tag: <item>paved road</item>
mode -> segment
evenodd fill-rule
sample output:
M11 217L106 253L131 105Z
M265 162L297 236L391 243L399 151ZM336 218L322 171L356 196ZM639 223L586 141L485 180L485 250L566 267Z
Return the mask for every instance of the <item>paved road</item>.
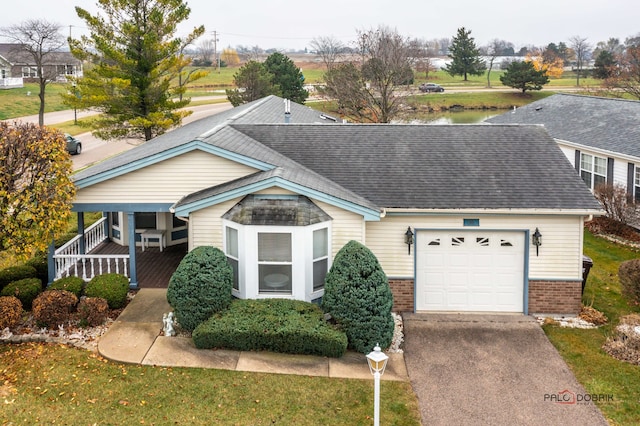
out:
M529 316L519 315L407 314L403 316L405 333L405 361L412 386L418 397L423 425L564 425L608 425L598 408L589 400L593 397L587 394L535 320ZM622 403L614 400L610 403Z
M114 141L105 141L95 137L89 132L75 135L82 143L83 150L81 154L72 156L74 166L74 170L78 170L139 145L142 141L138 139L121 139ZM231 103L225 102L223 103L211 104L189 107L185 108L193 112L183 120L183 125L197 120L232 108ZM61 111L48 113L45 114L45 124L50 125L70 121L74 119L74 110ZM18 121L34 123L38 124L38 116L34 115L10 120L7 121ZM78 118L91 116L98 113L89 111L77 111ZM207 99L217 99L220 97L209 97L205 98L197 98L198 100Z

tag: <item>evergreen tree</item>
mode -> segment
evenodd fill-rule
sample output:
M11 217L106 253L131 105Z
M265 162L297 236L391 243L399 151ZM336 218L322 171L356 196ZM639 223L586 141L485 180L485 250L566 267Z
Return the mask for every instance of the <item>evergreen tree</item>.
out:
M64 97L67 104L77 108L94 108L104 113L91 123L96 136L106 139L122 137L137 137L148 140L179 124L189 112L178 110L191 102L188 98L178 101L174 100L186 87L174 86L178 76L190 61L182 53L183 49L204 33L204 26L197 27L184 38L174 38L178 24L188 19L190 10L182 0L101 0L97 3L102 13L92 15L84 9L76 6L76 12L89 29L91 35L70 40L71 51L78 59L91 61L93 65L85 70L83 78L76 81L77 92Z
M593 77L603 79L609 78L613 72L613 68L617 63L614 56L611 52L606 50L601 50L594 63Z
M246 103L253 101L272 94L279 94L276 86L272 83L273 77L266 69L263 64L252 60L243 65L234 75L234 83L237 89L227 89L226 92L228 100L234 107Z
M290 58L278 52L275 52L268 56L264 63L265 68L272 76L273 83L277 86L279 95L284 98L303 105L309 95L308 91L304 89L304 77L301 71Z
M549 83L549 78L544 70L537 70L532 62L528 61L516 61L511 63L502 76L499 77L502 84L521 90L523 94L528 90L541 90L543 85Z
M448 57L453 60L444 69L449 75L454 76L459 75L464 77L464 81L468 81L468 75L473 75L480 76L484 74L486 67L480 56L480 51L475 44L474 38L470 37L471 31L467 31L464 27L458 29L457 35L452 40Z

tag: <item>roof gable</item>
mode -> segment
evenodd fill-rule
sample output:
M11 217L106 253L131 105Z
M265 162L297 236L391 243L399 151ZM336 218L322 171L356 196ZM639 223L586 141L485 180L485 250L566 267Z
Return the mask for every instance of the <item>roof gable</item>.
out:
M490 123L501 124L542 124L553 138L599 149L640 158L640 101L607 98L567 94L556 94L512 111L486 120Z

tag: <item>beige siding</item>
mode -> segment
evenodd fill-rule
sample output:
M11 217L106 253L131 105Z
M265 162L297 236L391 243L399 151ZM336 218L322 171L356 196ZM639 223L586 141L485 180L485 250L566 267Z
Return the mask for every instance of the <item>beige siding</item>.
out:
M223 183L255 172L255 169L237 163L202 151L192 151L130 173L78 190L75 203L100 203L104 202L125 203L174 203L182 197L198 190Z
M414 277L414 246L411 255L407 255L407 246L404 242L404 234L410 225L414 232L418 229L473 229L478 230L487 229L524 230L528 228L532 234L537 226L542 234L542 244L539 257L535 253L535 247L530 244L529 273L530 279L582 279L582 239L583 225L582 218L577 216L465 216L465 218L480 218L480 227L462 227L463 216L387 216L379 222L366 222L366 235L367 245L378 258L387 275L391 277Z
M192 213L190 217L190 234L189 249L203 245L213 245L222 249L222 221L221 217L241 199L241 197L236 199ZM311 200L320 208L332 217L332 259L338 250L351 240L355 240L364 243L364 222L362 216L346 211L316 200ZM258 192L262 194L293 194L292 192L275 187Z

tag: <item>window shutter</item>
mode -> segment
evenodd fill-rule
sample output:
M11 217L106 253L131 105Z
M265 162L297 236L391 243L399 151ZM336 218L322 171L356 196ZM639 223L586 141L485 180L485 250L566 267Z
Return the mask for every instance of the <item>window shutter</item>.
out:
M581 158L581 153L579 150L575 150L575 159L574 166L577 171L580 172Z
M607 160L607 172L606 183L610 185L613 185L614 181L614 175L613 177L614 171L614 159L610 157Z
M629 196L633 196L634 191L635 179L634 181L635 175L635 165L632 163L628 163L627 178L627 193Z

